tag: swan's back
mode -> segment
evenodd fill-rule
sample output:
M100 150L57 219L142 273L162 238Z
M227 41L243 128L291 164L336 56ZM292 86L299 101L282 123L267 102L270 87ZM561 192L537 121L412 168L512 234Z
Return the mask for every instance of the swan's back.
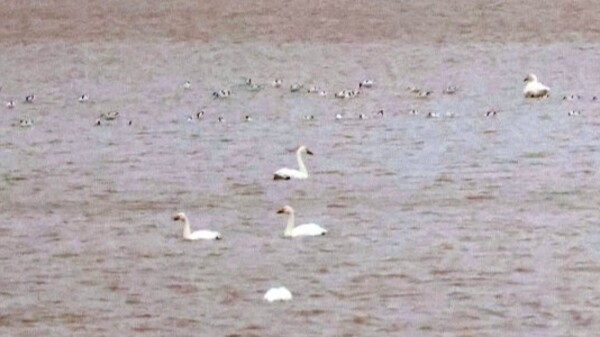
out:
M222 238L220 233L215 231L205 230L197 230L199 231L192 232L189 236L185 237L184 238L188 240L219 240Z
M305 236L319 236L327 234L327 230L322 227L318 225L313 223L308 223L310 224L306 224L300 225L292 229L291 235L292 237Z
M274 180L279 180L300 179L305 179L309 178L307 173L300 172L302 171L286 168L281 168L274 173Z
M292 293L286 288L282 286L283 287L275 287L268 290L265 294L263 298L267 301L269 302L280 301L288 301L292 299Z

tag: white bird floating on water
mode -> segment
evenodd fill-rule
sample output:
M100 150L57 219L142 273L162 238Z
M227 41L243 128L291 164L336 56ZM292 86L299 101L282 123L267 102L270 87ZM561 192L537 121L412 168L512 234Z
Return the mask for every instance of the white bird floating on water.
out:
M183 238L187 240L219 240L222 238L220 233L215 231L205 230L200 230L191 232L191 226L188 219L184 213L180 212L181 213L176 213L173 217L173 221L184 221Z
M283 301L287 301L292 300L292 293L286 288L282 286L280 287L274 287L268 290L265 294L263 298L265 300L269 302Z
M288 168L282 168L274 172L274 180L279 180L302 179L308 179L308 172L306 167L302 159L302 154L305 153L308 155L314 155L306 146L300 146L296 151L296 156L299 168L299 170L296 170Z
M84 103L88 101L89 101L89 96L85 94L84 94L80 96L79 96L78 100L80 103Z
M188 79L188 81L185 81L183 85L183 87L186 91L187 90L191 89L191 83Z
M449 85L451 86L446 87L443 91L444 94L451 95L456 93L458 89L456 86Z
M6 107L9 109L13 109L16 105L16 104L14 100L10 100L6 103Z
M250 115L246 115L244 118L246 122L252 122L253 120L251 116Z
M313 115L306 115L302 118L305 120L314 120L315 118L315 116Z
M19 126L22 127L29 127L33 126L33 119L21 119L19 122Z
M31 103L33 102L35 98L34 94L30 94L25 97L25 101L23 102L27 103Z
M105 120L109 121L117 119L119 116L119 112L117 111L109 111L111 112L103 113L102 113L100 117Z
M197 111L196 118L198 119L202 119L203 115L204 117L205 112L203 110L198 112Z
M530 73L525 77L524 81L526 84L523 91L525 98L544 98L549 97L550 88L546 86L539 82L536 75Z
M294 225L294 211L292 207L287 205L277 211L278 214L288 214L289 216L287 224L284 231L284 236L287 237L312 236L321 236L326 234L327 230L318 225L313 223L305 224L300 225L296 227Z
M369 79L365 79L359 83L359 88L371 88L373 86L374 82L373 80Z
M343 115L339 113L338 112L335 116L336 121L337 120L339 120L343 119Z
M231 91L229 90L223 90L225 89L213 92L213 97L218 98L226 98L230 96L231 95Z
M438 118L440 116L439 113L434 112L430 112L425 116L428 118Z
M361 113L359 116L359 119L363 120L364 119L368 119L368 118L365 114Z
M581 115L581 111L577 110L572 110L568 112L568 116L577 116Z
M301 88L302 90L303 85L298 83L293 83L290 87L290 92L299 92Z
M347 90L343 90L338 92L334 95L336 97L334 98L345 99L346 99L357 96L360 92L361 91Z
M280 79L277 78L273 80L272 85L273 87L278 88L282 86L283 83L284 82Z

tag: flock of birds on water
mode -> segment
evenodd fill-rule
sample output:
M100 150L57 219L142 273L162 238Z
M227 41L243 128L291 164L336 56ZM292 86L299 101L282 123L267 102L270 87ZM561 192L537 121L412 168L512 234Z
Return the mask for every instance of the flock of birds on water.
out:
M326 229L316 223L309 223L295 226L295 211L291 206L287 205L277 211L278 214L284 214L288 216L287 223L283 233L284 237L301 237L322 236L328 233ZM273 173L273 180L307 179L309 175L303 160L303 155L314 155L306 146L300 146L295 151L298 169L282 168ZM192 241L199 240L219 240L223 237L220 232L211 230L200 230L192 231L191 225L188 218L182 211L173 215L173 221L183 222L183 239ZM525 98L537 99L546 98L550 96L550 88L540 83L535 74L529 74L524 78L525 86L522 92ZM264 294L264 300L271 302L292 300L292 294L285 286L271 288ZM374 85L374 80L366 79L358 83L358 90L342 90L335 93L334 97L338 99L348 99L359 96L362 89L371 89ZM309 94L317 94L323 97L328 96L327 92L314 86L304 89L304 85L297 83L292 83L288 89L292 94L304 91ZM119 118L119 111L109 111L101 114L94 124L97 126L102 125L104 121L112 121ZM418 97L425 98L431 96L434 92L414 87L409 87L406 89ZM224 99L231 96L232 92L226 88L212 93L214 99ZM250 91L259 91L263 89L263 85L255 84L251 79L247 79L245 84ZM21 119L17 125L21 127L33 127L33 119ZM454 86L449 86L443 90L443 94L451 95L457 92L458 88ZM29 94L23 100L23 104L33 104L35 99L34 94ZM88 94L83 94L77 98L80 103L84 104L90 100ZM495 109L490 109L485 113L485 117L495 117L499 111ZM272 81L273 88L281 88L284 80L276 79ZM562 100L579 100L582 96L576 95L562 96ZM17 104L13 99L6 102L6 109L14 109ZM567 115L572 116L581 115L579 110L570 110ZM432 118L440 117L439 113L429 112L425 117ZM184 90L191 90L191 81L186 81L183 85ZM199 111L194 118L201 120L204 116L204 111ZM384 114L383 110L379 110L374 117L383 118ZM314 115L307 115L303 118L309 120L315 119ZM248 122L253 120L249 114L243 118ZM366 114L360 114L358 119L367 119ZM413 109L408 112L415 115L420 113ZM335 119L343 119L342 114L336 114ZM220 115L217 120L224 123L224 118ZM594 96L590 99L595 102L598 98ZM127 125L132 125L133 121L129 120ZM448 113L447 117L453 117L453 114ZM193 120L193 116L189 116L188 120Z
M524 78L525 86L522 92L526 98L548 98L550 94L550 88L539 82L536 75L530 73ZM362 89L371 89L374 85L374 80L366 79L359 82L358 89L350 90L345 89L334 93L335 99L349 99L359 96ZM328 96L328 92L312 85L306 89L304 85L299 83L292 83L289 88L290 93L299 93L303 91L309 94L317 94L322 97ZM109 111L101 114L94 122L94 126L100 126L107 122L116 120L121 114L117 111ZM428 98L434 93L430 90L424 90L415 86L408 86L406 90L420 98ZM248 90L257 92L263 89L264 85L254 83L253 79L249 78L245 80L245 85ZM216 99L225 99L233 95L230 89L222 89L213 92L212 96ZM33 126L35 121L31 118L20 119L15 125L25 128ZM188 116L187 121L200 120L205 117L205 111L201 110L193 116ZM448 86L441 92L446 95L454 95L459 89L455 86ZM495 117L501 111L495 108L490 108L485 113L485 117ZM563 95L562 100L573 101L583 99L580 95ZM32 93L26 96L23 101L24 104L33 104L36 96ZM277 78L270 83L275 88L281 88L284 80ZM90 101L89 95L83 94L78 97L78 102L83 104ZM424 116L428 118L437 118L443 116L439 113L430 111ZM12 99L5 104L7 109L14 109L17 105L16 101ZM569 110L567 116L581 116L581 110ZM191 81L184 81L183 90L190 90L192 86ZM384 118L384 110L379 110L371 117ZM361 113L357 118L362 120L371 118L367 114ZM302 117L306 120L315 120L315 115L310 114ZM419 110L411 109L407 112L412 115L420 115ZM244 115L244 121L249 122L254 121L251 115ZM337 113L334 119L339 120L345 119L344 115ZM217 122L226 122L223 116L218 116ZM446 112L445 117L455 117L454 113ZM597 101L597 96L592 96L590 101ZM130 120L126 124L132 125L134 121Z

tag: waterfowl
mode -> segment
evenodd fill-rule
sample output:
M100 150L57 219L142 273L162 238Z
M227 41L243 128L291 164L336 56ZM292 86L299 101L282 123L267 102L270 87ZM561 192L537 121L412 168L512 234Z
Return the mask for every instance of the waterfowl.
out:
M419 113L419 111L415 109L411 109L410 111L409 109L409 114L414 115L420 114Z
M197 119L201 119L204 115L205 112L203 110L198 112L197 111L196 117Z
M373 80L369 79L365 79L359 83L359 88L370 88L372 87L374 83Z
M188 219L184 213L180 212L181 213L176 213L173 217L173 221L184 221L183 238L187 240L219 240L222 238L220 233L216 231L204 230L200 230L192 232L191 230L191 226Z
M252 122L253 120L250 115L246 115L244 118L246 122Z
M35 97L34 94L30 94L25 97L25 103L31 103L33 102Z
M221 122L225 122L225 118L221 116L218 117L218 122L223 123Z
M423 98L430 96L432 93L432 91L419 91L418 93L418 97Z
M327 96L327 91L322 90L318 92L319 96L323 97Z
M313 120L315 119L314 115L306 115L302 118L305 120Z
M218 90L220 91L213 92L213 97L218 98L226 98L230 96L231 94L232 93L228 90Z
M379 110L376 114L376 116L380 118L384 117L384 110Z
M282 79L274 79L272 83L272 86L276 88L277 88L281 87L283 83Z
M303 86L302 84L294 83L290 86L290 92L296 92L300 91L300 90Z
M562 100L570 101L577 100L578 100L582 97L578 95L564 95L562 98Z
M453 118L455 117L455 113L453 112L448 111L448 112L445 113L445 116L449 118Z
M418 87L414 86L409 86L406 88L408 92L413 93L418 93L422 90Z
M487 111L485 115L487 117L495 117L498 113L500 111L498 111L494 109L491 109Z
M526 84L523 91L525 98L544 98L549 97L550 88L546 86L539 82L536 75L530 73L523 79Z
M14 100L10 100L6 103L6 107L9 109L13 109L16 105L16 104Z
M188 116L187 119L188 122L192 122L193 121L193 117L192 116Z
M80 96L79 96L78 100L80 103L84 103L88 101L89 100L89 96L85 94L84 94Z
M339 113L338 112L335 116L336 121L337 120L339 120L343 119L343 115Z
M428 118L437 118L439 117L439 113L434 112L430 112L425 116Z
M458 89L456 86L454 86L450 85L452 86L447 86L443 91L444 94L451 95L456 93Z
M568 112L568 116L579 116L581 113L581 111L577 110L572 110Z
M100 117L105 120L109 121L117 119L119 116L119 112L117 111L109 111L111 112L103 113L102 113Z
M278 214L287 214L289 215L287 224L284 231L284 236L287 237L310 236L321 236L326 234L327 230L318 225L313 223L305 224L300 225L296 227L294 225L294 211L292 207L287 205L277 211Z
M274 172L274 180L304 179L308 178L308 172L302 158L302 154L306 153L308 155L314 155L306 146L300 146L296 151L296 158L299 166L299 170L289 169L291 168L282 168Z
M319 91L319 90L316 86L312 86L307 89L307 93L318 93Z
M269 302L283 301L287 301L292 300L292 293L286 288L282 286L280 287L275 287L268 290L265 294L263 298L265 300Z
M183 85L183 87L186 91L187 90L191 89L191 83L188 79L188 81L185 81Z
M29 127L33 126L33 119L21 119L19 122L19 126L22 127Z
M367 119L367 116L366 115L361 113L359 116L359 119Z

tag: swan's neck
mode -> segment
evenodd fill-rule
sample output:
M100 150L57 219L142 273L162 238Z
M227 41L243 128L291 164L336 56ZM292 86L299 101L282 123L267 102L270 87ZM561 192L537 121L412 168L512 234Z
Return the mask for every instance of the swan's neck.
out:
M294 227L294 213L291 213L289 216L287 224L284 232L284 236L292 236L292 232Z
M307 169L304 163L302 158L301 151L297 151L296 154L297 159L299 168L299 171L306 175L308 175Z
M191 226L187 217L184 217L184 222L183 237L186 238L190 236L191 234Z

